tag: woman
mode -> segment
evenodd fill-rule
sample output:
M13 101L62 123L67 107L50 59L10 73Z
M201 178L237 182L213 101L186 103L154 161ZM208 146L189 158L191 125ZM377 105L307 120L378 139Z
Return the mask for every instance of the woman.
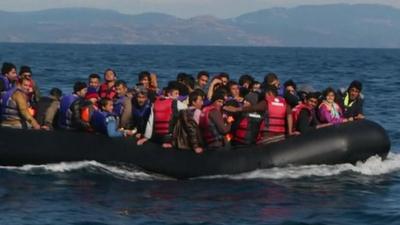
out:
M326 123L337 124L345 122L352 121L351 119L349 120L344 118L342 110L339 105L335 102L336 97L336 93L333 88L329 87L323 93L324 99L322 103L320 104L318 112L319 118L322 123Z

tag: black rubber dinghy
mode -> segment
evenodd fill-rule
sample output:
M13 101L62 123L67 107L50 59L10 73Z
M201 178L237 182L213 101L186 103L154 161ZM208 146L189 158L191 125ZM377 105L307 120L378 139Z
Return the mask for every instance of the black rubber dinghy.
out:
M136 146L134 138L109 138L103 135L64 131L41 131L0 128L0 164L4 166L18 166L26 164L42 164L88 160L94 160L104 163L110 163L119 162L132 164L147 171L165 175L171 177L182 179L194 177L224 174L236 174L266 168L295 165L354 163L368 158L377 155L385 159L390 149L390 140L384 129L375 122L363 120L320 129L303 135L288 138L282 141L266 145L235 147L229 150L209 150L200 155L188 150L164 149L157 144L149 142L142 146Z

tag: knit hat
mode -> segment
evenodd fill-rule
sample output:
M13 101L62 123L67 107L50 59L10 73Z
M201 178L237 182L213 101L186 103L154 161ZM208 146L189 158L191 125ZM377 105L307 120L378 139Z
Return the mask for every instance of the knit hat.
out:
M90 99L95 98L99 98L99 95L96 89L97 88L92 87L88 87L86 95L85 94L85 99L89 100Z
M353 81L352 81L348 89L355 88L361 92L362 90L362 83L360 81L356 80L355 80Z

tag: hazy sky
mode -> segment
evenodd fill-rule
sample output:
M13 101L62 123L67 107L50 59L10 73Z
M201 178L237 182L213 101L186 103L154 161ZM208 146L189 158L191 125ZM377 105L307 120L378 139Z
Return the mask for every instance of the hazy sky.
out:
M237 16L243 13L273 7L291 7L306 4L350 3L376 3L394 6L400 8L400 0L338 0L0 0L0 10L13 11L28 11L52 8L73 7L89 7L107 9L111 9L130 14L136 14L146 12L161 12L170 14L185 18L200 15L212 15L223 18Z

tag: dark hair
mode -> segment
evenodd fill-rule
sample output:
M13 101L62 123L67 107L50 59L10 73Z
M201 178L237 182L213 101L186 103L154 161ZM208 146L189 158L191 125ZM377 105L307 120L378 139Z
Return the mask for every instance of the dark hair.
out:
M50 95L56 97L58 100L62 95L62 91L58 88L52 88L49 93Z
M289 81L288 79L285 83L284 81L284 86L285 90L288 86L292 86L295 90L297 90L297 86L295 82L291 79Z
M18 79L18 83L21 84L24 82L22 81L29 81L30 83L30 79L29 79L25 77L22 77Z
M76 93L80 91L85 88L87 88L87 84L84 82L77 81L77 83L76 81L73 87L74 93Z
M348 90L352 89L350 88L355 88L359 90L361 93L362 89L362 83L359 81L358 80L354 80L354 82L353 80L349 86Z
M99 75L95 73L91 74L88 76L89 81L91 79L99 79L100 80L101 79Z
M195 84L195 80L192 75L184 73L179 73L177 77L177 81L183 84L192 89L194 89Z
M186 78L187 74L183 72L181 72L177 74L176 81L181 82L184 78L185 76Z
M2 66L1 73L5 75L5 74L9 73L12 69L16 69L16 66L13 64L8 62L4 62Z
M336 98L336 94L335 90L331 87L326 88L323 92L323 96L325 100L326 98L326 96L330 93L334 93L335 98Z
M222 72L218 75L219 78L223 78L222 77L229 79L227 80L230 80L230 77L228 73Z
M193 105L191 104L199 98L197 97L202 97L202 98L204 97L200 92L194 91L190 93L189 96L189 105Z
M146 76L150 82L151 79L151 75L150 72L146 71L143 71L139 73L138 76L138 80L139 82L145 78Z
M251 75L246 74L242 75L239 79L239 85L243 86L245 83L249 83L250 85L254 82L254 78Z
M117 77L117 74L113 69L109 68L105 70L104 73L104 78L106 74L106 73L110 71L113 72L114 76Z
M265 90L265 92L270 92L274 94L276 97L278 94L278 88L276 86L272 85L266 85Z
M318 100L320 98L320 94L322 93L319 92L312 92L308 93L305 93L306 97L304 97L308 100L312 98L314 98Z
M128 87L126 82L123 80L117 80L115 83L115 87L117 87L121 85L125 88L127 88Z
M270 84L275 80L278 80L278 76L274 73L270 72L272 73L267 73L269 74L265 75L264 79L264 83L265 85Z
M181 87L182 84L176 81L170 81L165 89L168 93L169 92L173 90L177 90L180 91Z
M193 91L193 92L197 92L199 94L204 98L206 97L206 94L204 90L198 88Z
M105 107L106 106L108 102L112 102L112 100L108 98L102 98L99 102L100 107Z
M216 91L215 93L214 91L213 97L212 95L211 101L214 102L218 100L225 100L226 94L226 92L222 91Z
M32 73L31 68L28 66L24 66L26 65L22 66L21 66L19 71L19 75L22 75L24 73Z
M197 78L198 79L200 79L201 76L207 76L205 77L209 78L209 73L206 71L200 71L199 73L198 71Z

